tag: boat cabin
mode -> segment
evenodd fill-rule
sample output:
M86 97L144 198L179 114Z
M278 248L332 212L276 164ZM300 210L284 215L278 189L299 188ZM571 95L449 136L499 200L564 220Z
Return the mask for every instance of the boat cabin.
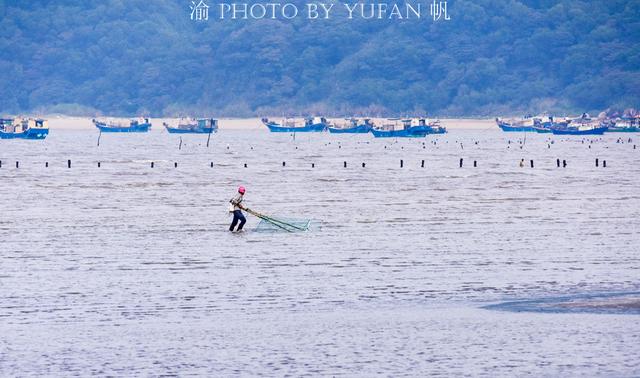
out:
M132 119L130 122L130 126L136 126L142 124L149 124L149 118L145 117L145 118Z
M404 131L412 127L423 127L432 126L432 122L425 118L411 118L409 119L403 119L401 120Z
M212 119L198 119L197 122L199 128L212 128L215 130L219 129L218 128L218 119L214 119L210 118Z
M323 123L326 124L327 122L327 120L323 117L308 117L306 118L305 119L304 126L310 126Z

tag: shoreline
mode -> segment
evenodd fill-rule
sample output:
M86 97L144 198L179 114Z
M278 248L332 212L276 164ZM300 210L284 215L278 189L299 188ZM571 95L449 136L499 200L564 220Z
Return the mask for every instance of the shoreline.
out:
M43 116L42 118L48 121L50 129L83 130L94 130L95 126L93 125L91 117L71 117L55 115L53 116ZM493 118L489 119L478 118L472 119L450 118L452 119L440 118L441 125L449 129L470 129L474 130L495 129L499 129ZM220 130L268 130L263 125L260 118L218 118ZM161 130L163 121L172 124L176 124L179 118L150 118L154 130ZM126 121L132 118L100 117L102 119L106 118L116 120ZM327 118L330 122L337 121L343 121L345 118ZM373 122L378 124L385 118L371 118ZM283 117L270 117L270 119L278 120ZM292 118L297 120L302 118Z

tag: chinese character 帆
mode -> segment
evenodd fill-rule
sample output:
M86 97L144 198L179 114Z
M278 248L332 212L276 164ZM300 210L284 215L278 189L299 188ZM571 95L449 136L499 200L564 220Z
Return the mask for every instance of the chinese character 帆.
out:
M209 7L203 0L199 0L201 1L196 5L195 1L192 1L190 6L191 12L191 20L200 21L207 21L209 16Z
M442 16L444 20L450 20L450 17L447 12L447 1L438 1L434 0L432 4L430 4L430 13L432 16L434 21L438 21Z

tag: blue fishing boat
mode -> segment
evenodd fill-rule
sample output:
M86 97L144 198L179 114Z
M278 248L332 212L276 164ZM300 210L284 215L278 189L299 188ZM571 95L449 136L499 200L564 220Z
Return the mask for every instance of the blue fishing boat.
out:
M539 133L552 133L552 131L551 127L539 126L534 126L533 129L534 132Z
M208 134L217 132L218 128L218 121L214 119L198 119L184 118L179 120L178 125L174 127L166 123L163 124L167 131L172 134Z
M555 128L551 130L554 135L602 135L608 130L608 126L598 126L594 127L590 126L570 126L566 128Z
M97 128L102 132L119 132L121 133L134 132L138 133L143 132L148 132L152 125L147 117L139 120L138 119L130 120L128 125L115 122L101 121L94 119L92 121Z
M640 133L640 127L636 126L622 126L614 125L616 126L609 127L607 131L608 132L613 132Z
M554 117L550 116L545 120L538 118L533 118L534 122L533 130L537 133L552 133L552 128L566 128L570 120L566 120L558 121Z
M40 119L0 119L0 139L17 139L40 140L45 139L49 133L49 129L46 120Z
M288 133L303 132L322 132L326 130L328 126L327 120L323 117L310 117L304 119L304 124L300 125L294 120L284 120L279 124L266 118L262 119L263 124L272 132L284 132Z
M505 132L535 132L534 125L534 118L526 115L523 119L517 120L503 120L499 118L495 119L496 123L501 130Z
M536 125L541 126L541 118L535 118L530 115L527 115L520 119L514 119L504 120L496 117L496 122L498 126L502 131L507 132L537 132L534 128Z
M376 127L371 130L375 138L416 137L424 137L429 134L439 134L446 133L446 129L440 126L438 121L428 124L427 123L426 119L421 118L416 120L410 119L388 119L393 122L385 124L380 127ZM398 129L398 123L401 123L401 127Z
M361 123L358 119L350 118L348 125L336 125L328 127L329 133L358 133L365 134L370 132L374 126L373 122L369 119L364 119Z
M528 115L518 120L504 120L496 117L496 123L500 129L506 132L524 132L547 133L552 133L552 129L557 128L566 128L568 124L572 120L556 121L553 116L545 117L533 117Z
M587 113L583 113L581 117L569 119L566 123L552 126L552 133L555 135L603 135L610 127L605 123L598 123L592 119Z
M499 127L502 131L507 132L533 132L535 131L533 126L517 126L511 125L507 123L502 123L497 125L499 126Z
M435 120L428 123L430 129L428 133L429 134L446 134L448 130L444 127L440 125L440 121L439 120Z

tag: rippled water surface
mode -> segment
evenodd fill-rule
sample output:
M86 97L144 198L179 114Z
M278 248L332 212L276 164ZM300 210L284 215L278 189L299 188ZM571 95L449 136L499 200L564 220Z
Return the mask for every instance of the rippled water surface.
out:
M640 135L610 134L593 140L528 134L523 149L518 141L525 136L494 131L453 131L444 137L409 140L374 140L371 136L315 134L279 135L258 131L220 131L206 149L206 136L186 136L179 150L179 138L157 130L145 135L103 135L98 148L96 132L54 130L46 141L0 141L0 376L75 375L275 375L422 376L427 374L509 376L529 374L547 376L571 375L640 376L640 318L635 315L517 313L482 309L492 303L545 297L640 290L640 145ZM315 219L317 228L307 233L252 233L259 220L250 216L245 234L229 234L227 204L239 184L247 187L246 205L265 214ZM567 160L567 168L556 168L556 159Z

